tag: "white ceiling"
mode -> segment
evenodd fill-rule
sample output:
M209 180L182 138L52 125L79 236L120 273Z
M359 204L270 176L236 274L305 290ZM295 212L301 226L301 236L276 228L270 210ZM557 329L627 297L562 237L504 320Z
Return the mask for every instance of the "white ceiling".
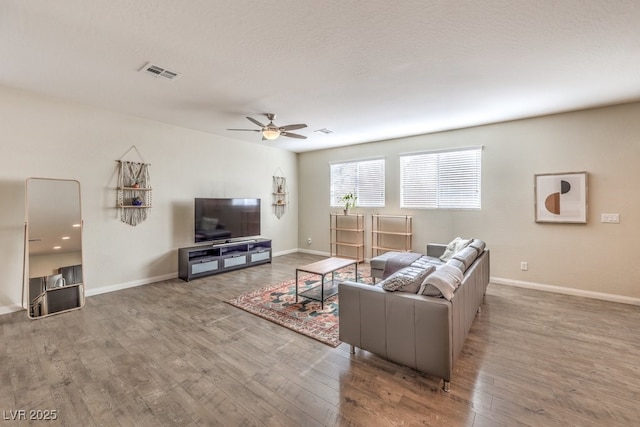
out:
M187 1L151 0L1 0L0 5L0 84L6 85L227 137L300 152L631 101L640 100L640 0L367 0L191 0ZM298 132L308 137L307 141L285 138L263 142L257 132L227 132L226 128L255 128L245 115L266 122L261 113L277 113L276 125L306 123L309 127ZM172 82L138 72L148 61L182 74ZM335 132L327 136L313 130L329 128Z

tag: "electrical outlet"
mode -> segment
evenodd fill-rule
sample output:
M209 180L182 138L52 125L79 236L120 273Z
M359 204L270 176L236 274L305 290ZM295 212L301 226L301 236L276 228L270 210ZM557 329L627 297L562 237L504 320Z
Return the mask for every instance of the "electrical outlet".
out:
M520 265L520 269L523 271L527 271L528 269L528 262L521 262Z
M311 245L312 241L311 237L308 237L307 241L307 245Z

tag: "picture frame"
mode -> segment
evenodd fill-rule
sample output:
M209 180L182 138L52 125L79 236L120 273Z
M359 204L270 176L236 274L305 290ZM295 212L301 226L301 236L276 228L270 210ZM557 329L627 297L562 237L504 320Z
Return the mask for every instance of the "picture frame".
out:
M588 171L575 172L534 174L535 223L573 223L586 224L588 220Z

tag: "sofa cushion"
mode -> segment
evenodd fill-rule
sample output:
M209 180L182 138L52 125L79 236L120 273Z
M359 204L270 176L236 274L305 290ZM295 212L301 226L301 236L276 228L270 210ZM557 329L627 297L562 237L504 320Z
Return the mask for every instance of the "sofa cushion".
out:
M446 262L447 265L449 265L453 266L457 268L462 272L464 273L466 270L465 264L461 261L455 258L453 258Z
M401 252L397 252L391 251L379 255L370 259L370 265L371 269L373 269L384 270L386 262L388 259L400 253Z
M463 272L467 270L478 256L478 252L473 247L467 247L454 254L452 258L460 261L464 264L464 268Z
M411 265L412 267L425 268L429 267L430 266L436 266L441 265L444 263L439 258L423 255L418 260L414 261Z
M457 268L448 264L444 264L426 277L422 283L417 293L430 296L442 296L448 300L452 299L455 291L459 286L463 279L463 273Z
M379 283L379 284L384 290L401 292L416 293L420 288L425 278L435 270L435 266L430 266L426 268L406 267L396 272Z
M449 243L440 259L445 262L452 258L454 254L455 254L466 247L471 243L472 239L462 239L461 237L457 237Z
M469 247L473 247L477 251L479 256L482 252L483 252L486 246L485 242L479 239L473 239L473 240L469 245Z

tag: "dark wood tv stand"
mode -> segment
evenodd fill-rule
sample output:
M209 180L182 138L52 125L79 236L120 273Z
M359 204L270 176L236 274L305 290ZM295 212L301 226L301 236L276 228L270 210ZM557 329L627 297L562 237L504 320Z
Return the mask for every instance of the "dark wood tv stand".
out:
M233 270L271 262L272 258L271 239L257 238L245 240L211 244L205 244L194 246L179 248L179 278L185 281Z

